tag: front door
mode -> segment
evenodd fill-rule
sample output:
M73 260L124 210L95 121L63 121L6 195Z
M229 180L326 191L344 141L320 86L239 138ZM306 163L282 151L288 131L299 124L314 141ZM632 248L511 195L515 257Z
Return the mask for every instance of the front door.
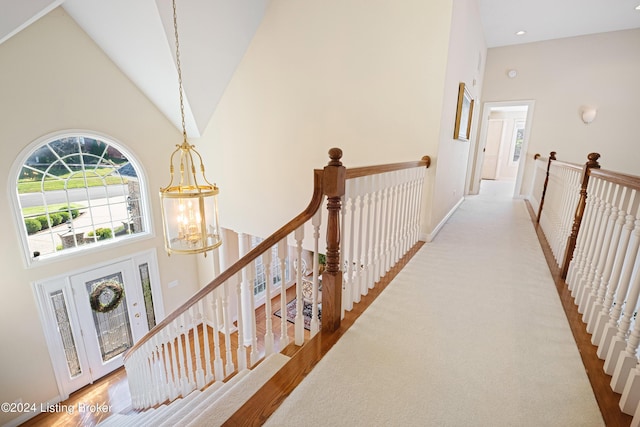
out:
M155 317L150 282L149 262L138 263L135 259L129 259L68 276L51 280L38 285L38 292L43 309L43 318L58 383L63 394L67 396L74 391L113 371L123 365L122 355L155 324ZM112 298L122 290L121 298Z
M80 274L71 277L71 285L89 367L93 379L99 378L111 372L115 369L123 365L122 354L148 331L141 310L143 303L136 286L133 267L130 262L126 261L103 267ZM101 311L100 306L107 306L113 299L119 288L127 290L122 294L120 302L116 307L108 311ZM92 309L91 298L95 301Z

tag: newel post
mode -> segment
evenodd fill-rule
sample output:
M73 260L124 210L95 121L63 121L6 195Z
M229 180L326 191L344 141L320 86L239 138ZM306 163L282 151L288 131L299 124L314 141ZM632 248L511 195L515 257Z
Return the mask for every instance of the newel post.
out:
M327 197L327 205L328 215L326 240L327 244L326 255L326 265L322 277L322 332L333 332L339 328L341 320L341 311L342 284L343 280L340 265L340 221L341 199L345 192L346 168L341 164L342 150L338 148L329 149L330 160L323 173L323 192Z
M562 280L565 280L568 272L569 265L572 259L580 227L584 214L587 196L587 189L590 173L590 169L599 169L601 165L597 162L600 157L600 153L588 153L588 160L583 167L582 178L580 192L580 196L576 210L573 224L570 236L568 238L561 273Z
M545 180L544 182L542 194L539 206L537 217L537 223L541 222L540 221L546 193L548 184L551 164L552 160L556 160L556 151L551 151L549 157L546 172Z

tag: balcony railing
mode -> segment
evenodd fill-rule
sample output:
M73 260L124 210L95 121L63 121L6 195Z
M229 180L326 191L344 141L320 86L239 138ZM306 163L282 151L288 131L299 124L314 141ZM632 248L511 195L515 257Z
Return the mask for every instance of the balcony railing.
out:
M537 155L531 203L538 212L537 219L550 246L562 275L586 326L586 331L591 334L591 343L598 347L597 356L604 361L604 371L611 376L611 389L621 395L619 406L623 413L634 415L634 422L640 422L640 367L637 355L640 342L640 322L636 322L640 292L640 261L638 254L640 243L640 177L600 169L599 153L590 153L584 166L557 161L553 151L547 160Z

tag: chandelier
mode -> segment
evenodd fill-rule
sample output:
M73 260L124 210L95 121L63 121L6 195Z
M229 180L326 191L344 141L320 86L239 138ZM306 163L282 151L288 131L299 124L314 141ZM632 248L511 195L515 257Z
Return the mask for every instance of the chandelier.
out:
M185 122L184 103L178 32L176 5L176 0L173 0L173 17L176 52L176 62L178 75L183 139L182 144L176 145L176 149L170 156L170 181L168 185L160 190L165 249L170 256L172 253L187 254L205 253L218 247L222 244L218 218L217 196L219 192L218 187L207 180L201 155L195 150L195 146L188 143ZM178 164L179 178L176 176L174 162ZM201 174L198 178L196 163Z

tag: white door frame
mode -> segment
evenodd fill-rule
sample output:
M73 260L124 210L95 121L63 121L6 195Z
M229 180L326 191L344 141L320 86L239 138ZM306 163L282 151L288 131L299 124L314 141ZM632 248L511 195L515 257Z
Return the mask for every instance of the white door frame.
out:
M47 289L53 286L60 286L67 289L63 291L68 310L76 310L74 297L71 293L72 284L71 278L88 272L122 262L131 261L133 268L137 269L144 264L148 264L156 323L160 322L165 316L156 251L154 249L117 258L84 268L71 271L64 274L31 283L36 297L39 314L56 379L59 394L57 402L69 398L68 385L65 385L64 376L68 376L67 361L60 343L59 333L56 324L51 323L52 316ZM75 321L71 320L72 329L75 336L80 334L80 326ZM136 274L135 283L140 284L140 277ZM134 335L134 342L141 337Z
M526 156L534 111L535 101L531 100L510 101L484 102L480 119L480 132L477 144L476 143L470 153L470 160L467 173L468 178L467 181L467 194L478 194L480 189L481 176L484 159L484 149L486 145L487 131L487 125L492 108L501 107L518 106L527 107L527 113L524 137L518 166L518 170L513 194L514 198L524 198L520 194L525 166Z

